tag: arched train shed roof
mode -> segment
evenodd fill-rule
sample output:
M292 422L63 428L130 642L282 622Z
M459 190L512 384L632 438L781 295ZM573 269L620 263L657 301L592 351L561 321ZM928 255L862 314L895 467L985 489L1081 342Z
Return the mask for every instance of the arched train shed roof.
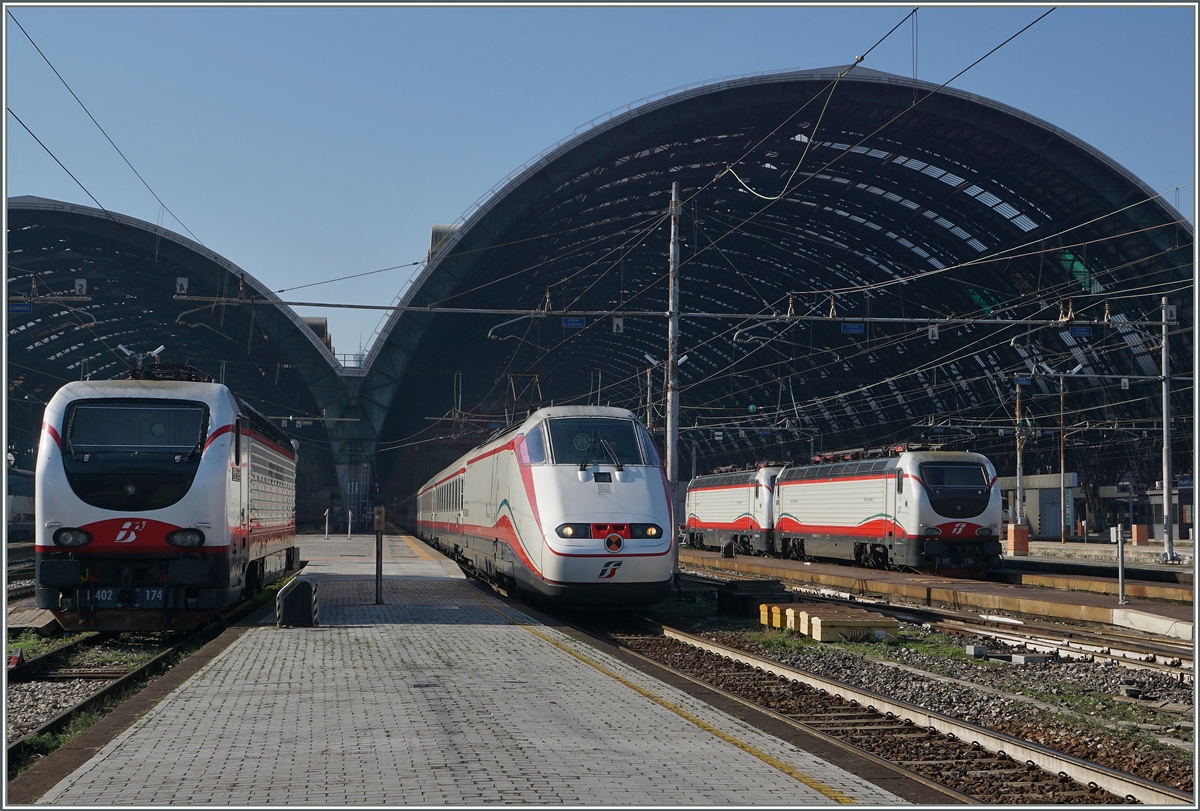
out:
M187 279L187 293L194 296L239 296L278 300L269 290L238 266L204 246L161 227L113 212L25 195L7 200L7 283L9 296L34 294L35 300L27 313L10 311L7 318L8 438L17 468L31 469L44 405L63 383L86 378L109 379L137 363L118 347L140 354L164 346L159 359L166 364L192 364L228 386L268 416L315 415L328 403L346 397L330 350L288 306L223 306L175 300L178 279ZM301 428L289 421L288 432L303 443L300 458L308 492L298 492L301 512L325 508L336 489L329 437L321 422L310 421ZM81 281L85 300L73 300Z
M1162 294L1181 306L1170 344L1175 375L1192 369L1192 229L1177 212L1125 169L1070 134L1013 108L976 96L864 69L833 68L748 77L695 88L630 109L559 145L519 172L442 243L401 303L412 306L534 309L550 301L551 315L497 326L512 316L396 312L369 356L362 395L391 405L381 438L381 464L408 485L427 460L402 449L452 424L432 422L461 402L463 411L495 411L506 400L537 375L541 402L601 402L645 411L647 366L664 358L667 328L663 317L626 318L620 333L607 318L588 318L585 328L563 327L562 310L667 310L668 199L673 181L681 186L682 423L685 464L694 449L702 471L715 464L807 455L810 447L827 450L936 439L922 423L934 419L978 449L1011 455L1012 439L996 439L1013 422L1013 376L1047 365L1061 372L1083 366L1064 387L1068 425L1092 427L1078 436L1101 445L1094 462L1114 469L1130 465L1130 448L1152 470L1153 422L1162 416L1159 382L1134 378L1128 391L1103 375L1156 375L1159 327L1121 325L1158 318ZM923 323L872 323L860 334L843 334L840 323L776 322L733 336L754 321L692 317L689 313L788 313L884 318L972 317L1010 320L1011 324L942 328L934 341ZM1058 381L1042 375L1026 388L1025 409L1037 425L1057 426ZM1191 450L1191 382L1172 396L1181 458ZM1022 326L1023 319L1102 318L1107 310L1111 323L1085 337L1061 327ZM662 370L650 375L661 414Z

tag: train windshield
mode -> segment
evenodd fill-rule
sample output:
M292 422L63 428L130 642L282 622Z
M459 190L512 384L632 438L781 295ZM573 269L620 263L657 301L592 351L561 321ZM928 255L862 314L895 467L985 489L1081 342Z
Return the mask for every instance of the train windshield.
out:
M921 480L929 487L945 487L978 488L988 486L987 474L983 466L975 463L956 463L926 462L919 465Z
M73 453L130 452L188 453L202 447L207 411L203 404L180 401L132 401L96 400L75 403L64 439Z
M619 467L627 464L638 465L645 464L632 420L623 419L587 417L583 418L561 418L547 420L546 424L550 438L554 464L609 464Z

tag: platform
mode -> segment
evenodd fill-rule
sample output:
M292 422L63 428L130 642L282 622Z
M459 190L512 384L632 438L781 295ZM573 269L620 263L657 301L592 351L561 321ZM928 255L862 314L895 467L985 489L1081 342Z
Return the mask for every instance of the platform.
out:
M320 626L277 630L270 616L256 617L232 644L40 798L39 804L75 805L215 804L429 805L503 803L610 805L737 805L896 804L901 798L849 772L749 725L551 626L466 580L456 566L418 542L390 536L385 543L384 605L375 605L374 537L299 539L306 574L317 582Z
M1097 539L1092 535L1093 540L1085 542L1079 539L1069 540L1064 543L1058 540L1030 540L1028 557L1039 557L1102 562L1116 566L1118 548L1117 544ZM1173 542L1173 550L1180 559L1178 563L1161 563L1166 546L1160 541L1153 541L1148 544L1135 546L1127 540L1123 546L1126 565L1171 567L1191 570L1194 566L1194 543L1190 540Z
M728 570L767 578L804 583L853 594L900 598L928 605L936 605L969 611L990 612L1004 611L1041 617L1108 624L1186 640L1192 640L1194 611L1191 584L1174 586L1187 593L1189 600L1171 603L1134 594L1134 584L1127 584L1128 605L1119 605L1116 595L1078 590L1071 591L1028 585L988 582L820 563L813 563L752 556L724 559L717 553L684 548L680 553L680 563ZM1165 584L1155 584L1156 588L1165 588Z

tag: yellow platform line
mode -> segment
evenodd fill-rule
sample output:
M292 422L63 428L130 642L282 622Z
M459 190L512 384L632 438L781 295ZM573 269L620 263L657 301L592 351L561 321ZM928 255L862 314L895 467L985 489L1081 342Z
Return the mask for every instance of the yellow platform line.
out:
M399 536L420 559L428 561L436 561L439 559L426 549L424 544L420 542L411 536L403 534Z
M487 605L518 626L578 660L617 681L646 698L667 709L705 731L736 747L840 804L856 804L857 801L847 795L744 741L726 733L674 703L638 685L572 649L493 604ZM478 595L472 595L482 600Z

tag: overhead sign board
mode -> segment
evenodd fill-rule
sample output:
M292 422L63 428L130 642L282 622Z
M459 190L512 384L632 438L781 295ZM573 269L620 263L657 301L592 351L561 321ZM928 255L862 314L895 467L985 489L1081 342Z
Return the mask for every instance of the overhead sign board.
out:
M1091 337L1091 328L1084 326L1072 326L1070 329L1070 334L1074 337Z
M863 324L855 323L843 323L841 326L841 332L844 334L864 334L865 330L865 326Z
M26 314L32 312L32 302L9 302L7 312L10 314Z
M582 328L586 326L586 319L583 317L562 317L562 326L565 328Z
M1027 377L1015 377L1014 381L1016 385L1027 385L1031 384L1031 378Z

